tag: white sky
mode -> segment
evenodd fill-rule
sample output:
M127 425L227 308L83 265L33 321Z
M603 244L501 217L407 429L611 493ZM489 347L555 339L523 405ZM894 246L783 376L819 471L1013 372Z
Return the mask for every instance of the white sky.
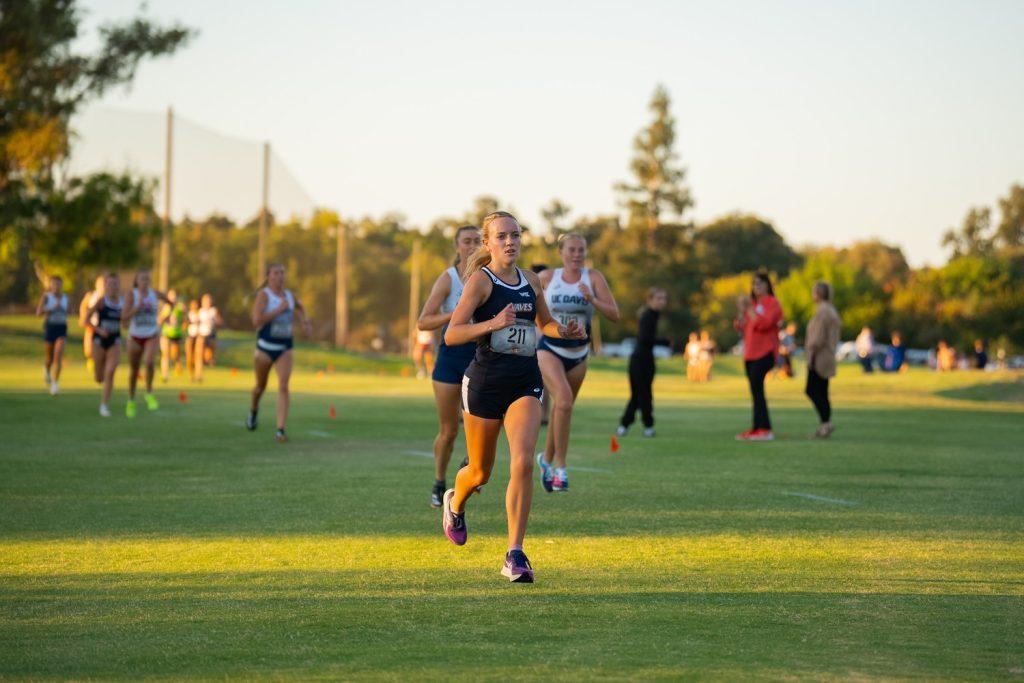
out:
M626 179L633 135L648 119L646 106L656 82L671 90L680 151L697 204L693 216L700 222L733 210L753 211L771 220L792 243L843 243L872 235L902 245L914 264L942 261L938 238L974 204L991 204L1024 174L1024 2L867 1L847 2L387 2L151 0L146 11L152 18L180 20L201 32L191 45L174 57L144 64L132 89L112 92L95 106L158 112L170 105L188 120L236 137L271 141L273 148L315 202L350 216L400 210L417 224L465 210L477 194L492 193L535 223L542 205L557 196L581 215L616 211L613 182ZM86 3L89 27L138 12L136 1L96 0Z

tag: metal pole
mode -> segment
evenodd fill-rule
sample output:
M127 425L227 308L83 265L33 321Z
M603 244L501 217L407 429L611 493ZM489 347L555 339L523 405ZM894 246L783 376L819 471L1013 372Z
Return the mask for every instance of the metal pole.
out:
M421 241L418 237L414 242L412 255L410 285L409 311L408 316L408 340L409 342L408 351L411 358L415 347L416 327L418 316L420 289L420 261Z
M344 348L347 342L348 330L348 281L347 224L340 221L336 228L336 294L335 347Z
M166 124L166 144L165 161L163 223L159 251L159 267L157 281L158 290L164 291L168 290L171 237L172 228L170 215L171 205L172 161L173 127L173 109L168 105Z
M269 142L265 142L263 148L262 204L259 219L258 248L258 269L256 282L261 282L266 272L266 246L268 223L269 168L270 147Z

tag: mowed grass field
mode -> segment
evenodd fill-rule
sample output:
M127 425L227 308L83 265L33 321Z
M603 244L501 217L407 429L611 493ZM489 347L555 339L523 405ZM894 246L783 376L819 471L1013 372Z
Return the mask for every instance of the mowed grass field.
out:
M661 361L655 388L658 437L628 436L614 455L608 447L627 390L623 362L596 362L578 403L570 456L572 491L546 495L538 485L526 546L537 573L537 584L513 585L498 574L505 547L503 492L508 475L506 450L489 485L468 507L469 544L456 549L441 534L439 513L428 506L435 418L429 383L401 376L402 360L368 360L309 347L299 351L288 445L273 442L273 389L267 396L258 433L244 431L251 349L249 337L227 335L222 362L199 388L177 378L157 389L162 409L130 421L122 416L127 376L122 364L111 419L97 416L98 391L86 375L79 344L72 345L60 397L44 391L34 321L0 317L0 679L515 679L836 678L1018 679L1024 677L1024 382L1013 373L865 375L845 366L834 384L836 435L826 443L806 439L816 422L800 381L772 380L768 389L778 441L738 444L732 437L750 421L746 390L736 359L723 359L710 386L687 385L681 360Z

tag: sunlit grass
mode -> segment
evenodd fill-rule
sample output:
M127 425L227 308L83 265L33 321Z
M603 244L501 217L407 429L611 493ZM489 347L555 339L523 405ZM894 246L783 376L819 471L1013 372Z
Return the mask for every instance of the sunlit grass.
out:
M469 508L470 544L457 549L442 539L438 514L426 506L435 420L429 383L401 376L402 358L372 359L309 348L300 352L289 444L278 446L267 429L274 398L271 390L261 431L249 435L241 426L251 376L242 361L252 351L249 337L227 335L223 362L200 387L178 378L157 387L162 409L129 422L123 415L123 370L109 421L96 416L98 394L74 345L61 396L53 399L43 389L37 341L0 317L0 678L487 679L834 678L862 677L987 679L1020 676L1024 670L1024 420L1019 376L1009 373L871 375L844 366L835 386L837 434L826 444L806 439L815 422L800 381L772 380L768 390L779 441L747 445L731 439L750 420L744 382L737 359L724 358L710 386L687 385L679 360L661 363L656 388L657 439L626 437L614 454L608 442L626 396L622 361L597 361L581 397L572 441L573 491L560 495L537 494L526 545L539 579L533 586L511 586L497 574L505 546L502 500L508 460L502 455L492 481Z

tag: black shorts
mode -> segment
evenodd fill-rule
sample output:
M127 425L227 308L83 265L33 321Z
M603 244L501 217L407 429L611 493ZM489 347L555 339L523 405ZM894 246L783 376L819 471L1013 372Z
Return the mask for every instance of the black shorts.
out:
M44 339L46 343L54 343L59 339L67 337L67 324L44 324Z
M473 416L485 419L502 419L512 403L523 397L532 397L540 400L543 395L543 382L538 365L534 362L528 369L514 373L502 372L500 368L489 367L481 364L474 360L467 369L462 385L463 410Z
M116 344L120 344L120 334L108 335L106 338L99 334L94 334L93 341L94 344L99 344L103 350L108 350Z

